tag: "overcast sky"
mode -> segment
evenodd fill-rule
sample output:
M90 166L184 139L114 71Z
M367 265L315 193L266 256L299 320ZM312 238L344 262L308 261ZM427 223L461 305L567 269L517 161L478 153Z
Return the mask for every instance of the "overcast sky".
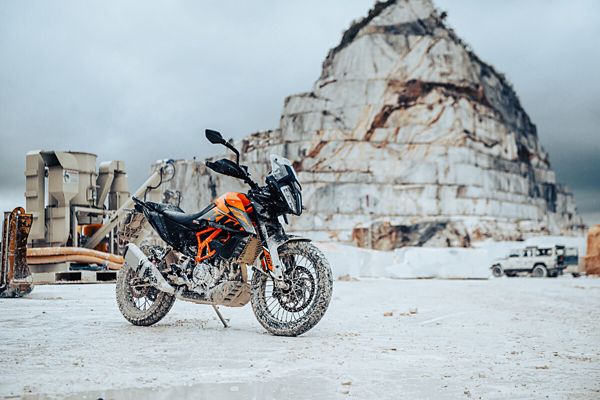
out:
M132 190L142 183L154 159L203 157L216 152L203 138L203 128L210 127L237 138L249 133L277 127L285 95L309 90L320 73L320 66L329 48L335 46L352 20L365 16L373 0L234 1L55 1L0 0L0 210L6 210L23 203L25 152L33 149L89 151L99 154L99 160L122 159L126 161ZM467 0L436 0L437 6L449 13L448 22L485 62L489 62L509 78L537 128L559 180L573 188L579 208L588 223L600 223L600 0L505 0L489 1Z

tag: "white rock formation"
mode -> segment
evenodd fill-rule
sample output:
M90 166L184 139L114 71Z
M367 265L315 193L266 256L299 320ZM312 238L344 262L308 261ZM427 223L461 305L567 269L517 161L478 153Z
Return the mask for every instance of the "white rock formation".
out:
M513 240L540 234L572 234L581 232L582 224L570 191L556 182L547 154L539 143L535 127L521 106L516 94L504 77L479 59L444 23L443 18L429 0L391 0L376 4L367 17L355 23L344 33L340 44L328 53L321 75L310 92L290 96L285 101L279 129L250 135L241 141L245 161L260 178L267 172L269 152L279 153L294 161L303 184L307 213L291 221L293 229L317 239L353 242L362 246L386 249L407 245L468 246L471 241L490 237L500 240ZM218 176L206 169L201 161L180 161L177 165L177 176L169 188L184 191L182 207L191 212L203 207L219 192L243 188L235 179Z

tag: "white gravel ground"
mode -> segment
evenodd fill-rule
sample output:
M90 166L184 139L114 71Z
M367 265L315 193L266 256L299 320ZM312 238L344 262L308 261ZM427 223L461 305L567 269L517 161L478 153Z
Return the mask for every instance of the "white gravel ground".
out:
M0 397L56 398L185 398L296 398L300 399L351 398L455 399L460 398L543 398L600 399L600 279L565 279L500 279L473 281L423 280L363 280L356 282L335 282L333 303L318 327L298 339L268 336L255 320L250 307L222 310L231 321L231 327L224 330L209 307L177 302L170 314L156 326L148 328L132 326L121 317L114 300L114 285L38 286L28 298L0 301Z

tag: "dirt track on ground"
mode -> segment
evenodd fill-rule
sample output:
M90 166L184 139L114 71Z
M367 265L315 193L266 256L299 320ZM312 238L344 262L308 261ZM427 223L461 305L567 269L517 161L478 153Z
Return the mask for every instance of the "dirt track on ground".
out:
M133 327L122 318L116 306L113 285L38 286L29 298L0 300L0 396L29 395L33 398L80 396L111 398L165 398L208 395L212 398L426 398L600 398L600 279L555 279L498 279L475 281L422 280L366 280L335 283L332 304L320 325L299 339L268 336L253 317L250 307L222 310L232 326L224 330L209 307L177 302L166 319L151 328Z

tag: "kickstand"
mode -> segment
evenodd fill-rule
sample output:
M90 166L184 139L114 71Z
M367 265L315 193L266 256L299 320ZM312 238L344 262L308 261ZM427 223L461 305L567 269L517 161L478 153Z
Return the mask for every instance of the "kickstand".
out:
M224 328L228 328L229 326L216 305L212 305L212 306L214 310L218 316L224 327Z

